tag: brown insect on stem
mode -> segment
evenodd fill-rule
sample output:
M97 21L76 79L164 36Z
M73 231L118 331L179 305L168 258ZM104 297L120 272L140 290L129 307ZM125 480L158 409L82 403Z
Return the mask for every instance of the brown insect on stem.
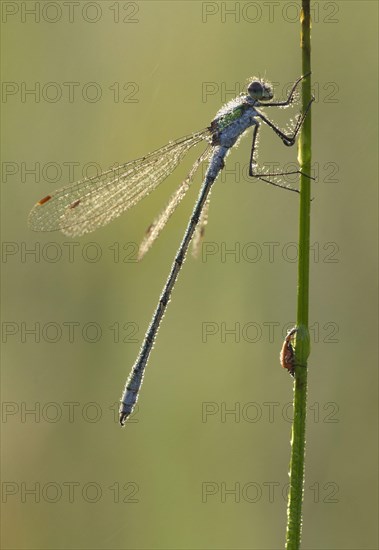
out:
M292 376L294 376L295 359L295 355L294 350L292 344L293 335L297 332L298 328L293 328L288 332L286 337L283 343L280 353L280 363L283 368L287 369Z

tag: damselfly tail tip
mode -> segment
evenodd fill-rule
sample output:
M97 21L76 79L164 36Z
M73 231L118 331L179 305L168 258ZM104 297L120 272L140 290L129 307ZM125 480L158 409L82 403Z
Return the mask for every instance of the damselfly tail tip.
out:
M124 427L127 419L129 415L126 413L122 411L120 411L119 416L119 423L121 427Z

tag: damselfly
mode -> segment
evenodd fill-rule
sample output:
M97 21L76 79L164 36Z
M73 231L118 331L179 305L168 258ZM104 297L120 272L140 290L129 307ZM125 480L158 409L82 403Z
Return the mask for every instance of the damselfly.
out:
M144 373L161 321L171 297L172 291L192 239L198 244L204 231L207 220L210 192L213 184L224 166L224 161L231 149L248 128L253 127L253 135L249 166L249 175L276 186L299 192L278 182L277 178L292 174L301 174L300 170L290 172L258 173L256 161L257 139L261 121L269 126L288 147L293 145L314 98L309 103L304 113L299 114L291 132L287 135L257 109L269 107L286 107L293 103L298 85L306 75L295 81L286 101L272 102L273 92L269 83L259 79L252 79L247 88L247 94L242 94L229 102L219 111L209 127L204 130L169 143L165 146L145 156L104 172L99 176L89 178L63 188L40 200L33 208L29 216L30 228L37 231L50 231L59 230L64 234L71 237L83 235L105 225L136 204L156 188L176 167L191 148L204 140L207 144L206 149L195 162L190 172L171 197L166 207L149 227L139 249L139 259L143 256L158 236L171 215L190 187L196 171L203 161L210 160L200 192L158 303L136 361L127 380L121 400L119 422L123 426L136 404Z

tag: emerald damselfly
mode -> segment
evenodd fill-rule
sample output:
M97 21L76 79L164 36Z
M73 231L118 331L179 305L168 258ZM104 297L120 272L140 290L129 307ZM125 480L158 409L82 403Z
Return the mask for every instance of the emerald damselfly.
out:
M207 221L210 192L213 184L223 168L225 159L230 151L247 129L253 127L253 135L249 166L249 175L276 186L299 192L278 182L277 178L292 174L303 174L300 170L288 172L256 172L257 165L255 160L258 134L261 122L268 125L287 146L293 146L314 98L311 99L304 113L299 114L291 133L286 134L258 109L269 107L287 107L293 103L298 85L308 74L296 80L285 101L273 102L272 86L266 81L254 78L247 87L247 94L242 94L229 102L218 112L208 128L172 142L145 156L104 172L98 176L88 178L58 190L40 200L32 209L29 216L29 226L36 231L49 231L60 230L65 236L76 237L89 233L105 225L136 204L154 190L178 165L191 148L204 140L207 144L206 149L195 162L190 172L171 197L166 207L150 226L140 246L138 258L142 258L158 236L177 206L186 194L201 163L208 160L208 166L199 195L146 334L138 356L126 383L121 399L119 420L122 427L132 412L137 401L145 370L154 342L192 238L198 246Z

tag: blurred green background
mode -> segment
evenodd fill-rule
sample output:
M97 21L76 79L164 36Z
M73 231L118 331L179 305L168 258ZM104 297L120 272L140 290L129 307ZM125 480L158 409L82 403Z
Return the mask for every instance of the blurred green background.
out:
M151 251L141 263L135 263L135 245L201 150L197 149L158 190L135 209L100 231L73 241L59 234L34 234L27 228L27 214L35 202L56 188L81 178L84 171L136 158L176 138L206 127L222 104L243 90L247 79L254 75L273 80L278 97L284 97L286 86L302 73L299 43L298 2L99 2L3 2L2 204L3 276L2 311L3 328L2 399L3 548L16 549L157 549L280 548L284 545L290 437L292 382L277 363L283 335L296 317L298 198L294 195L242 177L251 151L248 136L228 158L226 171L214 187L203 255L197 261L188 257L150 359L137 413L122 431L116 421L117 402L139 347L198 192L201 174ZM312 340L310 363L303 549L377 548L377 203L377 2L313 2L313 159L318 182L313 185L310 325ZM269 129L261 129L259 163L296 162L296 148L286 149ZM266 114L283 125L297 112L270 110ZM204 337L204 323L216 333Z

